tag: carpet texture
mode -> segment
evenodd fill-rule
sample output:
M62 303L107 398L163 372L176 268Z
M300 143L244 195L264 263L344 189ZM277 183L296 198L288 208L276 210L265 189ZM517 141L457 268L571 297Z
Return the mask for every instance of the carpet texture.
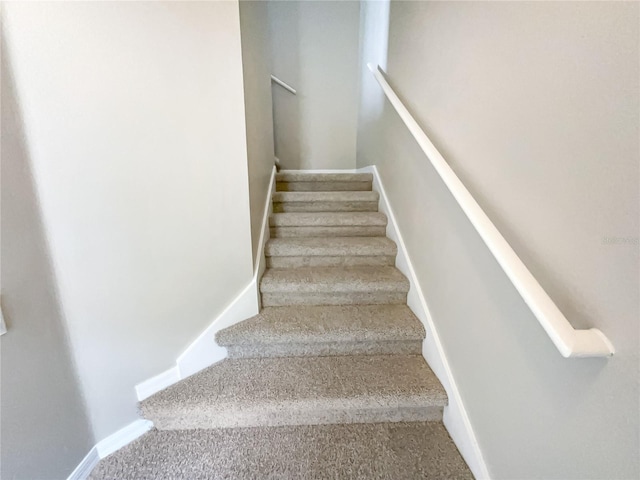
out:
M280 238L270 239L265 246L265 253L266 257L277 256L337 256L341 255L358 256L396 256L397 250L395 243L385 237L353 237L315 238L311 237L298 239Z
M465 480L473 477L440 422L313 426L267 427L244 429L193 430L187 431L152 431L121 450L100 461L90 476L90 480L143 480L268 479L291 480L350 479L374 480L447 479Z
M291 238L272 238L265 245L265 255L268 268L282 268L356 266L394 266L397 248L394 242L385 237L379 236L370 237L325 237Z
M320 191L324 192L335 191L371 191L373 178L372 174L361 174L345 173L341 174L309 173L284 172L278 174L276 178L276 187L277 191Z
M386 234L386 227L382 225L343 226L342 226L282 226L270 227L270 234L272 238L291 238L314 237L345 237L349 236L358 237L369 237L376 236L381 237Z
M294 213L275 213L270 216L270 226L275 227L319 226L386 226L387 222L387 218L383 213L377 212L296 212Z
M321 173L301 172L289 171L278 173L276 179L277 183L289 183L293 182L312 183L316 184L324 182L337 183L349 183L356 182L369 184L370 191L373 179L373 174L369 173ZM353 190L347 185L343 185L343 191Z
M321 212L354 211L377 211L379 196L377 192L367 191L358 191L346 192L340 191L326 192L317 191L313 192L275 192L273 196L273 208L275 213L286 212Z
M229 359L208 368L142 401L140 407L145 417L153 422L158 429L176 429L236 427L395 421L441 420L443 406L447 404L447 397L443 388L422 357L418 355L382 355L378 356L347 356Z
M355 305L351 306L302 306L266 307L258 315L218 332L216 339L218 345L226 347L231 358L273 356L282 357L303 355L307 356L381 354L420 354L425 333L424 328L406 305Z
M329 292L333 293L346 292L394 292L398 291L406 293L409 289L409 281L394 267L376 267L361 266L357 267L335 268L320 268L271 269L265 272L260 283L262 292L303 292L307 293L318 292Z
M352 266L339 268L329 267L309 267L282 269L266 269L260 283L263 306L304 305L404 304L410 286L408 280L393 266Z

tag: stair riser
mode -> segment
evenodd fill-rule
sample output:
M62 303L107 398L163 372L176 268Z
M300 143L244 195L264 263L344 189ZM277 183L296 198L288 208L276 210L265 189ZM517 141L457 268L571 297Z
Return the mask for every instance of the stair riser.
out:
M319 343L315 344L311 343L262 344L226 346L229 358L248 358L318 356L372 355L388 355L401 354L420 355L422 350L422 340L404 340L400 341L343 342Z
M296 226L294 227L270 227L270 231L271 237L278 238L311 237L341 237L364 236L386 236L386 226L337 226L333 227L322 226L318 227L312 226Z
M289 170L277 173L276 178L276 182L314 182L321 181L344 182L348 181L353 182L363 182L367 181L371 182L373 179L373 173L357 172L313 172Z
M395 256L315 256L311 257L307 256L299 256L301 257L291 256L288 257L280 256L266 258L266 264L268 268L288 268L311 267L328 267L351 266L392 266L395 262Z
M154 427L160 430L172 430L253 427L301 425L351 424L360 423L404 422L442 421L443 407L435 406L396 405L387 407L371 408L364 406L360 408L342 407L337 404L334 408L320 409L308 409L303 406L282 404L268 408L262 408L258 411L247 411L240 408L215 408L208 410L203 408L198 411L191 411L176 415L166 415L143 412L144 417L154 422Z
M292 227L329 227L333 228L340 227L386 227L388 221L384 214L377 212L297 212L295 213L275 213L269 217L269 226L273 228Z
M302 293L275 292L271 293L262 293L262 306L312 305L356 305L405 304L407 295L406 292L338 292Z
M374 212L378 211L378 202L273 202L274 213L299 212L365 212Z
M342 181L338 182L334 181L319 181L315 182L276 182L276 191L372 191L372 181L353 181L355 182Z
M368 237L352 238L340 238L284 239L270 239L265 246L265 256L270 257L313 257L362 256L373 257L377 256L396 257L397 253L396 245L385 238Z

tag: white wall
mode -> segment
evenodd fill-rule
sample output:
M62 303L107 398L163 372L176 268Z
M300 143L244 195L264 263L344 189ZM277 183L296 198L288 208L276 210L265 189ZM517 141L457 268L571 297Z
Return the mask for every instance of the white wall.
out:
M618 349L613 359L566 359L562 358L464 216L388 102L380 112L361 119L357 166L377 164L473 427L493 478L534 478L639 478L639 283L638 234L639 96L638 3L605 2L391 2L387 74L392 86L499 229L576 328L599 327Z
M95 443L72 358L63 315L60 308L45 236L23 133L21 114L17 105L7 56L3 49L0 81L2 89L1 105L0 166L2 201L0 225L2 263L0 274L3 308L9 331L0 338L0 477L4 479L66 478Z
M290 169L337 169L355 168L357 125L358 89L359 2L351 1L336 2L332 1L276 1L268 3L271 41L271 54L273 74L295 88L298 92L295 96L273 84L275 144L276 155L281 161L283 167Z
M240 19L246 124L248 164L252 241L252 249L254 261L258 250L267 193L274 162L274 147L271 81L271 65L269 51L269 32L267 3L263 1L244 1L240 1Z
M252 262L239 11L238 2L23 2L4 5L6 41L17 88L16 96L24 118L26 141L61 306L95 437L98 441L137 418L134 385L172 366L180 353L252 278Z

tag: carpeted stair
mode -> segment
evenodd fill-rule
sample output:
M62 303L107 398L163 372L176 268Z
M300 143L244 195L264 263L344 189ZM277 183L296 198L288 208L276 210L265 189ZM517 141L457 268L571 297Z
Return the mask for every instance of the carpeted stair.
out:
M157 429L180 429L325 424L400 421L441 420L446 395L420 355L345 355L317 357L305 356L270 358L232 359L194 375L154 396L151 400L142 403L144 417L151 419Z
M368 211L377 212L379 196L377 192L369 191L338 191L324 192L320 191L304 192L296 191L298 192L276 192L273 196L273 209L274 213L291 212L362 212Z
M241 479L245 480L277 479L297 480L360 479L411 480L415 479L462 480L473 478L441 423L437 422L414 422L409 423L355 424L241 428L202 430L175 430L153 431L100 462L90 477L94 480L156 480L161 479L184 480Z
M365 265L376 266L394 265L397 249L395 243L385 237L311 237L307 238L274 238L266 244L265 253L268 268L291 268L307 266L325 267Z
M270 226L271 238L265 246L267 268L260 282L263 310L257 315L217 333L217 343L227 348L230 357L140 402L141 414L154 422L155 430L101 462L90 478L279 478L283 479L340 478L473 478L440 422L447 395L420 353L425 329L405 304L410 282L394 266L397 246L385 236L387 217L377 211L378 194L372 191L372 174L316 174L285 172L277 175Z
M228 328L218 333L217 344L226 347L230 358L275 357L349 355L386 355L390 354L411 355L421 355L424 330L407 305L350 305L348 306L299 306L267 307L257 316Z

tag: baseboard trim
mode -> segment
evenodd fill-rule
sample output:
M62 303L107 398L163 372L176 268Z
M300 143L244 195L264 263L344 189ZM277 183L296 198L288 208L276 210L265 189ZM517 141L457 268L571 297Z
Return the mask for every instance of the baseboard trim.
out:
M171 385L180 379L179 371L177 367L174 367L136 385L135 388L138 400L143 400L149 397L155 393Z
M88 453L69 476L66 480L86 480L89 476L100 460L130 443L146 433L153 427L153 422L146 420L140 419L133 422L97 443Z
M490 479L489 473L477 440L454 379L440 339L418 280L388 197L376 166L369 166L356 170L360 172L368 172L374 175L373 187L379 194L379 210L388 217L387 236L397 244L398 248L396 266L410 281L410 288L407 298L407 304L423 324L427 332L422 351L424 357L444 387L449 397L449 404L444 410L444 423L451 437L476 478L481 479Z
M177 359L176 364L180 380L192 375L222 360L227 357L226 348L218 346L215 340L215 336L218 331L255 315L259 312L257 285L255 277L231 302Z
M99 455L95 446L87 453L87 454L74 470L68 477L67 480L85 480L90 474L98 463L100 459Z
M270 238L269 218L273 212L273 205L272 198L276 188L276 180L277 168L274 166L271 174L269 188L266 196L263 216L261 228L261 233L259 239L259 245L254 265L254 275L252 280L255 284L255 292L258 299L259 308L261 309L259 288L258 282L266 268L266 258L264 252L265 245Z
M102 459L130 443L147 432L153 427L153 423L148 420L140 419L133 422L97 443L95 447L94 447L97 451L99 458Z
M176 360L175 366L153 377L138 384L135 388L138 400L141 401L173 384L206 368L226 358L227 354L226 348L218 346L215 340L215 335L220 330L258 314L260 309L259 280L266 267L266 262L264 254L264 245L270 239L269 222L269 217L272 212L272 196L275 189L276 168L273 166L265 203L258 248L254 264L254 273L252 279L243 289L210 324L185 350Z

